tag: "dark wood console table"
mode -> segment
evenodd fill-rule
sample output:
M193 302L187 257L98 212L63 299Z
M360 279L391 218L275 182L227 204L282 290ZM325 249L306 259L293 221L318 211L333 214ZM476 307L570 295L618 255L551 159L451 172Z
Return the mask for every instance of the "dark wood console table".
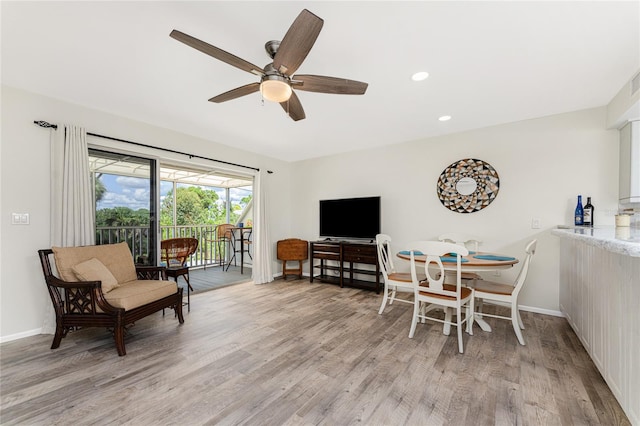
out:
M310 243L310 256L311 260L310 283L316 279L320 281L340 285L340 287L348 286L374 290L378 293L380 292L380 273L377 255L377 248L375 243L336 241L317 241ZM363 268L359 265L371 265L376 268ZM375 281L367 279L365 277L375 277ZM315 270L319 270L319 274L316 274ZM314 262L318 259L319 263Z

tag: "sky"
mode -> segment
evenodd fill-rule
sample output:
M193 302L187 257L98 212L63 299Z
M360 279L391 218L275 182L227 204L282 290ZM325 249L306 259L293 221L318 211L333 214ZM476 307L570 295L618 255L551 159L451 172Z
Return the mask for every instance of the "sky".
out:
M128 207L135 211L142 208L149 209L150 191L148 179L103 174L101 180L107 189L107 191L97 205L97 209L120 207Z
M122 176L107 174L103 174L101 179L107 190L102 199L97 205L97 209L120 207L128 207L135 211L142 208L149 209L150 191L148 179ZM247 195L247 190L231 189L230 196L232 204L239 202L241 198ZM161 202L172 187L172 183L167 181L162 181L160 187L161 195ZM210 189L215 190L221 200L225 200L225 190L220 188L212 188L202 187L205 189ZM182 186L187 186L189 185L178 184Z

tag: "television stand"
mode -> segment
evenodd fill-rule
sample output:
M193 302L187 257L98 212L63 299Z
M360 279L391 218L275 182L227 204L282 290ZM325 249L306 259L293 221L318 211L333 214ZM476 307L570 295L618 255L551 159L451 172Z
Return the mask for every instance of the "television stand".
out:
M310 278L311 283L316 279L323 282L345 286L374 290L380 294L380 274L376 243L339 241L326 240L310 242L310 255L311 259ZM319 274L314 273L319 269ZM318 264L314 263L317 258Z

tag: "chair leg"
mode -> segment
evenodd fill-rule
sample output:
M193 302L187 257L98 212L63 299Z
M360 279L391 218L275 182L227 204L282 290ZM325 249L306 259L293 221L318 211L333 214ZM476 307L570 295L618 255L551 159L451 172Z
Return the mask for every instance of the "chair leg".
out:
M190 292L192 288L188 280L187 281L187 302L188 312L190 312Z
M179 321L179 325L184 323L182 297L183 299L183 292L181 288L179 290L180 294L174 308Z
M463 308L459 307L456 309L457 325L458 345L459 349L459 353L463 353L464 349L463 348L462 327L461 320L461 311L462 309Z
M519 308L516 304L516 308L518 316L518 321L521 329L525 329L525 327L520 314Z
M393 286L391 290L391 296L389 300L389 303L390 305L393 304L394 300L396 299L396 295L397 287L395 286Z
M445 314L445 322L443 328L443 334L449 336L450 334L451 323L452 319L452 315L451 308L447 307L444 308Z
M511 307L511 321L516 335L520 344L524 346L525 344L523 336L520 328L520 324L518 321L519 314L516 303L513 303Z
M61 341L64 336L64 327L60 324L56 324L56 329L51 347L51 349L55 349L59 347L61 343Z
M126 355L124 340L124 336L125 332L123 324L117 324L114 328L114 338L116 346L117 351L119 356L123 356Z
M467 328L467 332L469 335L473 335L473 327L475 319L475 314L474 297L472 297L468 303L466 313Z
M385 308L388 298L388 294L389 288L388 290L388 285L385 283L384 293L382 303L378 313L379 315L382 314Z
M419 312L420 306L419 308L420 302L416 300L414 304L413 314L411 326L409 336L409 338L413 338L415 331L418 319Z

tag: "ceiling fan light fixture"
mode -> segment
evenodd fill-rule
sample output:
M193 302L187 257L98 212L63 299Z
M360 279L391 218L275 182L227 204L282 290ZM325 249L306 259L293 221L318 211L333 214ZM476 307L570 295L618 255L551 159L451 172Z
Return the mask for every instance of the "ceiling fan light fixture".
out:
M287 101L291 97L292 89L286 79L280 76L268 75L263 80L260 85L260 92L264 98L270 101L279 103Z

